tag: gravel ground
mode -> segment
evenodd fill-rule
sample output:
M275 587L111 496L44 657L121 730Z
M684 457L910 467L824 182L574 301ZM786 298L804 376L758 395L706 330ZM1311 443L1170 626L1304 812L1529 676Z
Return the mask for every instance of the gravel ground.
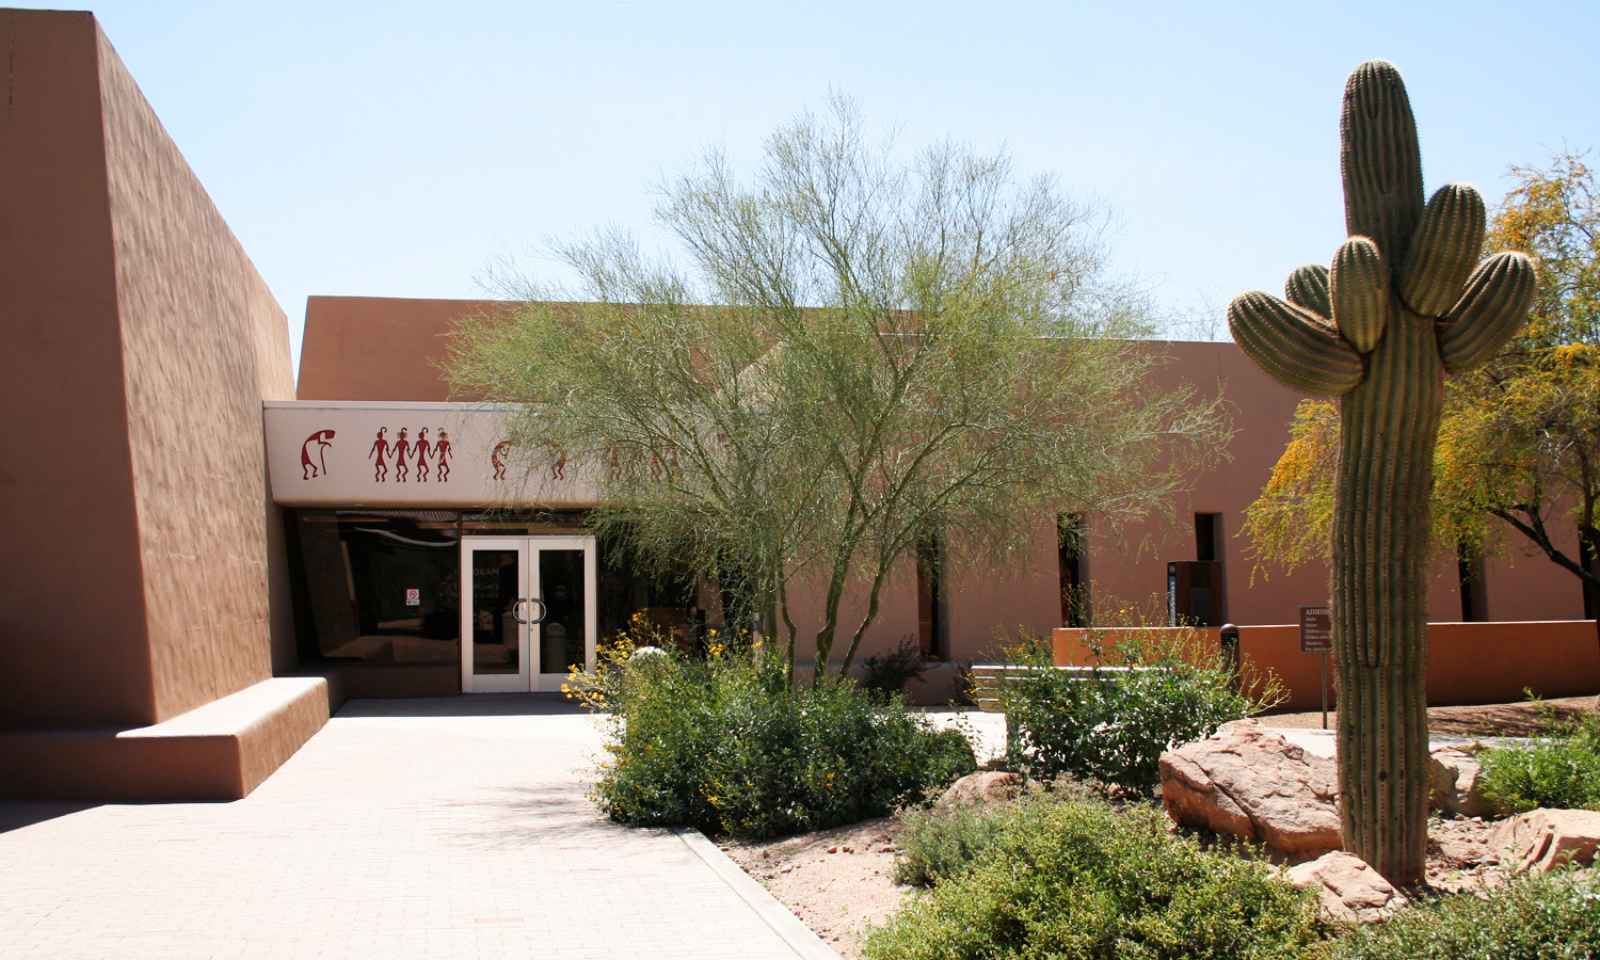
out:
M1429 733L1471 737L1523 737L1536 735L1541 731L1541 710L1553 710L1559 718L1568 719L1595 712L1597 701L1596 696L1581 696L1530 702L1482 705L1433 707L1428 710ZM1321 728L1321 711L1267 715L1260 718L1264 725L1285 728ZM1336 727L1337 711L1328 711L1329 730Z

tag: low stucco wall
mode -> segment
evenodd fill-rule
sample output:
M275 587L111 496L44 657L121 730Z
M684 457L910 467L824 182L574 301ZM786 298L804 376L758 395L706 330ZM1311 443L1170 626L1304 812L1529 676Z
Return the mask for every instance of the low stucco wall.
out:
M1429 623L1428 693L1430 706L1510 702L1524 699L1526 689L1546 698L1600 693L1600 638L1593 620L1448 623ZM1240 649L1246 672L1277 674L1290 696L1280 709L1311 710L1319 708L1319 656L1300 652L1297 625L1240 626ZM1178 634L1170 628L1056 628L1052 634L1053 660L1058 665L1086 665L1095 661L1090 642L1098 642L1108 656L1135 634L1151 639ZM1220 642L1217 628L1193 629L1197 644L1215 650ZM1330 707L1334 699L1330 666Z

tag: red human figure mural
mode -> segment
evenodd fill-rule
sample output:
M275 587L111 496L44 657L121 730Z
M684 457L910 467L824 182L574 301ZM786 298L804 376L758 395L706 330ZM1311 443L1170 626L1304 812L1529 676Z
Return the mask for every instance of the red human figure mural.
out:
M325 452L336 435L334 429L321 429L310 435L302 445L301 456L303 479L311 479L326 475ZM310 450L312 443L317 444L317 457L313 461Z
M385 482L387 478L387 469L386 458L390 452L390 446L386 439L386 427L380 427L373 445L368 454L369 459L376 457L374 478L374 482Z
M448 482L450 473L449 460L452 454L451 445L447 431L441 427L438 433L438 438L434 448L436 456L436 466L435 471L438 482Z
M398 437L393 447L395 455L395 472L396 482L405 483L408 479L408 465L407 461L413 446L407 437L407 428L402 427L399 431Z
M564 451L557 451L558 455L556 461L552 464L551 471L552 479L557 480L566 480L566 468L568 461Z
M506 470L506 463L504 457L511 445L511 441L505 440L496 443L491 452L491 461L496 482L505 480Z
M424 427L419 429L418 436L414 446L417 454L417 480L421 483L428 483L429 469L427 460L433 447L427 438L428 428Z

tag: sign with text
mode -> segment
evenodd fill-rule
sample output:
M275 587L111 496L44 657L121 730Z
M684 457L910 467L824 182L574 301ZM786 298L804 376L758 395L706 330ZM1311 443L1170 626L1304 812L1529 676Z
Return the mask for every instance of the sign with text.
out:
M1320 605L1300 605L1299 610L1299 633L1301 651L1307 653L1328 653L1332 647L1331 626L1331 611L1329 607Z

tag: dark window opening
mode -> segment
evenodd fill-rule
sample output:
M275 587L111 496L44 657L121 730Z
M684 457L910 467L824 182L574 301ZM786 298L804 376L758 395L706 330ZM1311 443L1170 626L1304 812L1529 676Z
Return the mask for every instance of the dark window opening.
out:
M1088 585L1085 574L1086 524L1082 514L1063 514L1058 519L1058 572L1061 621L1067 627L1087 627L1090 621Z
M1227 622L1227 601L1225 567L1225 547L1222 513L1195 513L1196 561L1213 565L1203 576L1203 582L1196 580L1196 589L1205 591L1206 610L1205 625L1214 626Z
M1223 546L1220 541L1221 529L1221 515L1217 513L1196 513L1194 519L1196 542L1196 560L1203 562L1221 562L1224 558Z
M1461 620L1466 623L1488 620L1487 611L1486 581L1483 558L1480 552L1474 551L1464 544L1457 545L1459 591L1461 607Z
M918 539L917 549L918 647L924 659L942 660L948 658L948 609L944 578L945 546L942 534L936 531L926 533Z
M1600 545L1592 534L1588 533L1580 526L1579 531L1580 561L1584 569L1592 575L1600 576ZM1585 620L1600 618L1600 587L1587 581L1582 581Z

